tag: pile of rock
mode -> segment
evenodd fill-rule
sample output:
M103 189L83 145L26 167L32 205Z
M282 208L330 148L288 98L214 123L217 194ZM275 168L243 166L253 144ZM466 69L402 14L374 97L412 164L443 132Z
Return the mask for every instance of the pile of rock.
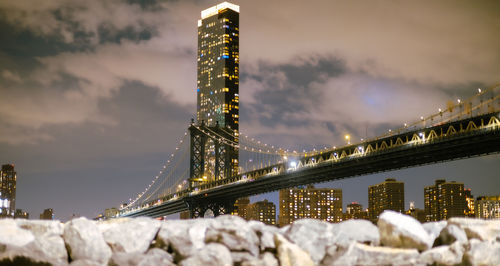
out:
M500 265L500 220L489 221L463 218L455 218L445 221L421 224L411 217L387 210L381 215L377 226L365 220L350 220L336 224L314 220L304 219L282 228L268 226L256 221L246 221L236 216L223 216L213 219L158 221L150 218L118 219L102 222L97 222L83 218L75 219L64 224L56 221L0 220L0 264L23 265L208 265L378 265Z

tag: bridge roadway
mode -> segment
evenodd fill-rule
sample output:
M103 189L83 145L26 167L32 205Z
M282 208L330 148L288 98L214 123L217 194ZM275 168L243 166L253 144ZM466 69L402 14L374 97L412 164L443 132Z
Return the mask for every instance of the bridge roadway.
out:
M182 191L165 199L161 204L152 205L147 208L121 214L128 217L145 216L158 217L168 215L189 209L189 203L197 201L214 201L226 199L234 199L303 185L331 181L351 177L428 164L495 153L500 152L500 131L499 112L464 119L430 127L402 132L394 135L307 156L296 160L298 167L294 169L290 165L290 161L239 175L225 180L220 180L200 186L193 191Z

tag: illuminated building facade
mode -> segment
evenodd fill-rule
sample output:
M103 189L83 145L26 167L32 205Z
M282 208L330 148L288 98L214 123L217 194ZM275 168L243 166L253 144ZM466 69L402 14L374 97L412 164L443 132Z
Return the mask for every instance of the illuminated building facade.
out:
M486 219L500 219L500 196L479 196L481 197L477 197L476 202L475 211L476 209L476 217Z
M263 222L264 224L271 225L276 225L276 205L273 203L266 200L262 201L261 201L253 203L247 206L248 218L248 220L255 220Z
M320 188L315 188L312 186L308 186L304 188L284 189L279 192L280 211L279 216L279 226L283 226L292 223L296 220L306 218L317 219L330 222L339 222L343 220L342 203L342 189Z
M234 143L238 143L239 99L239 6L226 2L201 11L201 18L198 22L197 88L197 121L209 127L218 126L230 134ZM238 153L234 151L226 151L230 163L224 163L232 168L228 171L217 171L216 144L210 138L204 145L204 160L203 173L204 181L210 181L236 174L238 169Z
M232 215L240 216L241 217L248 220L249 219L248 214L248 207L250 203L250 201L248 197L244 197L244 198L237 199L234 205L234 209L232 213Z
M0 173L0 217L14 217L15 213L16 185L17 175L14 168L14 164L6 164L2 166Z
M364 209L363 211L362 205L357 202L351 202L351 203L347 205L345 214L344 215L344 220L355 219L368 219L368 215L366 211Z
M464 190L466 203L466 211L465 215L468 217L475 217L475 200L472 194L471 193L471 189L469 188Z
M371 221L376 222L380 214L385 210L392 210L397 212L404 213L404 182L397 181L394 179L390 178L379 184L373 185L368 188L369 213L369 217Z
M452 217L465 217L467 207L464 189L464 184L455 181L447 182L443 179L435 180L435 185L426 187L424 189L424 203L425 207L426 221L436 221L445 220Z
M25 211L24 211L21 209L16 209L16 211L14 217L16 219L29 219L29 213Z

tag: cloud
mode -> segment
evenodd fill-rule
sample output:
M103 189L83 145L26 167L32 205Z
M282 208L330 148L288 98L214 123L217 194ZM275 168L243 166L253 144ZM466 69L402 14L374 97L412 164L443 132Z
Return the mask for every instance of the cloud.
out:
M17 83L21 82L21 79L19 75L10 71L6 69L4 69L1 73L2 78L6 79L5 80Z

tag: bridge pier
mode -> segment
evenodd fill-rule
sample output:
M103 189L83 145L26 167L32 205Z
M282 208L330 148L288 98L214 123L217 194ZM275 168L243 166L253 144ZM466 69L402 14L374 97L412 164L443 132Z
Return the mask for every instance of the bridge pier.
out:
M216 217L220 215L229 214L233 212L236 199L229 199L204 200L191 200L186 202L189 208L190 214L190 218L205 218Z

